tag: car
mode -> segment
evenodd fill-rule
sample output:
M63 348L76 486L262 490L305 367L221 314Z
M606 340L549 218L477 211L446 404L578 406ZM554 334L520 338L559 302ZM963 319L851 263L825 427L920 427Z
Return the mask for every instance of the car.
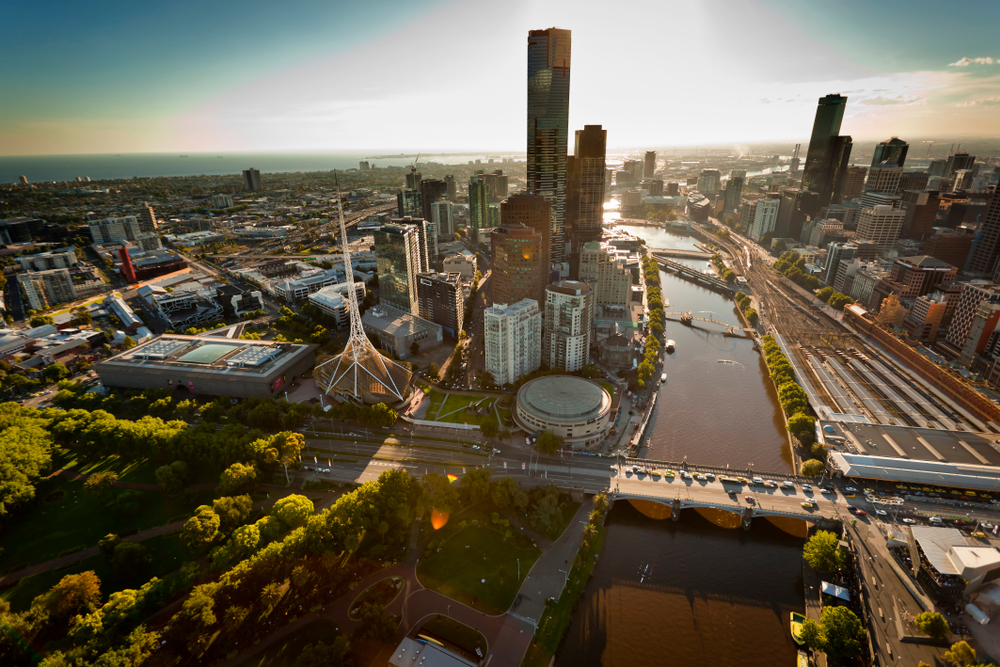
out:
M939 517L933 516L928 518L928 522L934 524L942 524L944 520Z
M967 522L963 520L959 519L953 520L953 524L957 526L963 526L967 524Z
M705 473L705 476L708 480L713 481L716 479L716 475L713 473Z
M612 472L617 472L618 470L617 466L613 465L610 465L609 467Z
M884 510L880 509L876 509L875 512L877 516L888 516L888 513Z
M814 502L809 500L800 503L803 508L805 508L810 509L814 507Z
M917 523L915 519L909 518L904 518L903 517L902 522L909 525L912 525Z
M737 494L736 490L732 489L728 489L727 493L732 496L736 496Z
M857 489L853 487L849 486L845 488L845 491L851 493L856 493L857 491Z
M983 523L979 526L984 530L992 531L994 527L994 525L990 523Z
M813 490L812 486L809 484L803 484L801 489L805 492L810 492L810 494Z
M832 489L825 487L820 490L822 494L826 494L827 495L835 493Z
M764 486L766 487L773 488L777 488L777 483L772 480L768 480L764 482Z
M744 497L746 502L749 504L754 504L755 500L753 496L749 495L748 495Z

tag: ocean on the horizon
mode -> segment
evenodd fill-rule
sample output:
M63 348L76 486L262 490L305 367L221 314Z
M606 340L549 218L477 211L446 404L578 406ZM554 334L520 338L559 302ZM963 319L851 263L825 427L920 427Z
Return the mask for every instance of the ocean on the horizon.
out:
M369 159L378 167L411 165L416 153L411 152L405 157L370 159L378 155L391 155L386 151L366 152L238 152L206 153L154 153L15 156L0 156L0 183L17 183L20 175L25 175L30 183L74 181L78 177L89 178L93 181L108 179L127 179L135 177L166 177L239 174L245 169L252 167L264 173L278 173L311 172L358 168L360 160ZM422 162L434 161L444 164L462 164L485 155L458 155L438 154L420 158Z

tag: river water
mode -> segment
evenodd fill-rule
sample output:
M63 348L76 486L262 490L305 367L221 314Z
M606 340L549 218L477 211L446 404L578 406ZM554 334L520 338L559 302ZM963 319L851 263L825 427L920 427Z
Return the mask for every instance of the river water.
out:
M749 531L719 526L736 522L734 516L724 512L684 510L679 521L651 519L628 502L618 502L608 516L608 535L593 577L588 584L555 662L559 667L650 667L705 664L756 666L794 665L796 652L788 630L790 611L804 611L801 574L802 522L784 527L800 534L797 538L765 519L755 519ZM745 470L750 463L757 471L791 471L791 461L777 398L752 340L728 338L667 321L666 337L676 341L675 352L664 361L668 379L661 391L647 433L651 443L639 453L645 457L724 466ZM692 311L696 315L739 326L733 300L661 271L662 291L670 312ZM655 248L696 249L696 239L651 227L625 227ZM676 260L704 271L708 261ZM738 363L719 363L720 358Z

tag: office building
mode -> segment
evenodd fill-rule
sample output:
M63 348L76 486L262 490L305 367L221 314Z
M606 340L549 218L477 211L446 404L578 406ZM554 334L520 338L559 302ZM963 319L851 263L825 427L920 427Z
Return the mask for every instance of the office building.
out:
M959 297L953 318L945 339L948 344L959 351L965 348L972 326L981 304L1000 304L1000 284L991 283L987 281L977 280L958 284L963 288Z
M918 190L903 190L901 194L900 208L905 212L903 227L901 233L901 238L923 241L933 233L933 229L940 205L940 199L938 191Z
M860 203L861 209L870 208L876 206L888 206L894 208L900 208L901 202L901 196L887 193L882 193L871 191L866 191L862 196Z
M823 283L829 286L833 286L836 277L842 261L850 263L855 257L857 252L858 246L852 243L831 243L827 249L826 263L824 273L821 278Z
M418 218L422 216L423 210L422 196L419 190L410 188L403 188L397 192L397 216L401 218L406 217L411 217Z
M583 243L601 238L604 209L607 131L599 125L588 125L575 133L575 153L567 159L567 186L565 222L565 233L572 252L577 254Z
M926 241L924 245L924 253L961 269L965 266L972 248L974 234L961 230L932 230L933 234Z
M563 280L546 286L546 293L542 353L543 361L552 369L561 368L568 372L575 372L588 363L594 312L593 294L589 285L581 281Z
M431 213L431 219L437 227L437 233L441 236L446 236L451 237L455 232L454 209L454 204L450 201L437 201L432 204Z
M704 194L712 194L718 192L721 186L721 174L719 170L715 169L706 169L701 172L697 182L697 190Z
M501 223L519 223L536 230L542 235L542 248L547 249L547 257L551 258L552 229L551 222L552 218L551 203L542 196L527 194L519 194L510 196L501 203ZM546 267L550 266L547 261Z
M802 181L802 188L817 193L819 208L841 201L851 148L851 137L839 136L847 99L843 96L834 94L820 98L808 149Z
M492 303L512 304L525 299L531 299L539 303L544 303L544 289L548 281L548 256L545 250L544 238L538 230L519 222L506 222L493 229L491 236ZM544 203L547 210L547 202L539 198Z
M137 219L134 215L122 217L88 221L90 233L95 244L129 241L134 241L142 232Z
M420 197L421 211L417 216L428 220L432 220L432 207L434 203L447 199L448 185L446 181L430 179L420 181Z
M780 191L780 198L779 209L775 229L775 234L781 237L792 238L798 240L802 236L803 226L809 215L809 211L818 212L819 208L816 204L817 197L816 193L806 191L796 188L785 188Z
M898 192L903 171L902 167L884 164L883 165L870 167L866 178L864 192L862 196L862 203L864 203L864 194L871 193L878 193L894 195Z
M405 175L405 188L419 191L422 179L422 174L416 171L415 166L411 166L409 171Z
M748 234L751 239L758 242L767 234L774 232L777 224L778 213L781 201L780 199L759 199L752 203L753 219L749 222L748 229Z
M262 190L261 176L259 170L254 168L250 168L243 171L244 182L247 191L256 192Z
M649 196L662 196L664 191L664 181L661 179L652 179L649 184L648 192Z
M655 151L646 151L643 166L643 178L652 178L655 172L657 155Z
M485 368L492 374L498 385L513 384L521 377L535 371L540 367L542 358L542 315L537 301L530 299L523 299L511 304L496 303L484 311L485 351Z
M443 263L443 268L444 272L449 273L455 272L460 273L465 280L473 280L477 269L477 260L475 255L467 250L462 250L444 258Z
M498 203L506 198L509 188L508 176L504 174L502 170L496 170L491 174L482 173L478 176L487 183L490 203Z
M905 216L905 211L882 205L862 209L859 219L857 232L855 237L856 241L866 241L877 245L882 252L891 248L899 238Z
M975 161L975 157L965 152L960 152L949 156L944 175L949 178L953 178L956 172L960 170L969 170L973 169Z
M929 175L925 172L914 172L904 172L900 177L899 191L902 192L908 190L918 190L916 191L926 190L929 182Z
M457 203L457 184L454 175L446 175L445 178L447 196L448 202Z
M419 263L416 273L433 270L430 266L438 261L438 247L436 225L432 222L419 217L405 216L401 218L395 218L390 221L395 225L411 226L417 230L416 246L419 257Z
M550 262L562 262L565 255L564 220L565 216L566 164L568 141L568 123L571 57L571 31L551 28L529 31L527 55L527 188L530 193L543 197L550 204L552 219L549 246Z
M977 237L976 244L972 251L967 269L970 274L984 276L993 276L997 269L997 259L1000 254L1000 193L994 193Z
M70 246L33 255L21 256L17 259L23 271L43 271L52 269L69 268L77 264L76 252L74 247Z
M477 240L479 231L489 227L489 206L491 197L488 180L480 175L470 178L468 189L469 213L469 225L473 241Z
M213 209L227 209L233 207L233 201L231 195L225 194L218 194L212 196L211 200Z
M64 268L26 272L16 275L28 310L45 310L57 304L72 301L78 297L69 270Z
M859 199L862 196L868 171L868 167L848 166L845 172L844 184L841 194L841 200Z
M581 248L578 274L579 280L590 285L595 308L608 306L628 309L631 297L632 274L627 264L627 253L621 252L606 242L590 241Z
M407 311L382 303L368 309L362 317L362 324L366 335L370 338L378 339L383 349L395 354L399 359L406 359L413 355L412 344L417 343L418 352L432 349L443 343L443 327Z
M901 301L913 299L936 290L940 287L954 282L958 269L929 255L897 258L887 276L879 281L874 287L871 300L877 310L882 300L890 295L894 295Z
M321 288L308 296L308 301L326 315L334 319L338 328L350 327L349 296L347 292L351 283L343 282ZM357 296L357 300L359 304L364 300L366 293L366 287L364 281L353 282Z
M137 217L140 231L146 233L151 233L155 232L157 225L155 213L153 209L146 201L139 208ZM232 206L231 199L229 205Z
M419 234L416 226L395 222L384 224L373 232L375 254L379 280L379 290L380 302L406 312L417 314L416 274L421 270L419 243Z
M156 250L162 247L162 242L160 236L154 233L144 233L137 236L135 240L135 245L142 251Z
M916 298L910 313L903 319L903 327L906 331L909 338L921 342L933 342L937 339L940 328L948 326L954 313L958 300L959 290L951 289L945 291L937 291Z
M28 180L26 176L27 175L20 175L19 177L19 181L20 185L28 185Z
M889 165L899 167L904 166L909 146L906 142L901 140L896 137L893 137L889 140L881 142L875 147L871 165L873 168L882 165Z
M289 385L314 366L316 345L250 340L237 340L208 336L186 336L169 334L157 337L96 364L94 368L105 387L132 389L173 389L181 393L199 394L243 398L254 396L262 398L275 398L282 395Z
M740 206L742 191L746 176L745 170L732 170L725 189L724 200L723 215L732 215L736 214Z
M836 220L821 220L815 222L812 226L808 238L799 240L808 246L819 248L824 247L831 237L839 234L842 239L843 225L841 222Z
M440 325L446 334L457 339L464 326L464 294L462 288L462 279L459 273L424 272L417 275L417 288L419 317Z

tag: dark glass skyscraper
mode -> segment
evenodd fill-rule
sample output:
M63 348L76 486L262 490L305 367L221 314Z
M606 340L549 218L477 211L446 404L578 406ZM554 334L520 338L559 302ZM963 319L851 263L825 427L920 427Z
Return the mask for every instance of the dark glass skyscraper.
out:
M575 154L567 159L567 187L565 219L566 253L578 253L585 242L601 239L605 188L607 131L599 125L586 125L583 130L575 131Z
M841 192L851 149L851 137L840 137L839 134L846 106L847 98L838 94L833 94L820 98L808 149L802 183L804 189L817 193L819 208L829 205Z
M903 167L905 162L909 146L905 141L901 140L893 136L890 140L879 143L874 149L871 167L874 168L881 166L894 167Z
M527 183L529 192L544 197L551 204L552 224L549 254L551 262L562 262L565 256L565 233L564 228L570 75L571 31L554 28L529 31L527 59Z

